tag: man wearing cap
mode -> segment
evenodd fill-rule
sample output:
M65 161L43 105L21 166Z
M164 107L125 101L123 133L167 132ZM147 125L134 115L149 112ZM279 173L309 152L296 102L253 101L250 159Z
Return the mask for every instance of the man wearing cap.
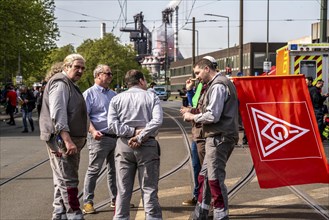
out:
M112 80L112 73L110 68L108 65L100 64L95 68L93 73L94 79L94 85L85 91L83 95L86 102L88 116L90 120L89 131L87 139L87 144L89 152L89 165L85 176L83 200L84 204L83 209L84 213L90 214L95 212L93 205L94 193L98 176L105 160L106 160L107 170L107 179L111 202L111 207L115 207L115 201L117 193L114 157L114 153L116 144L116 135L109 133L107 118L108 111L110 100L117 94L108 87Z
M193 219L207 219L211 200L212 199L214 208L213 219L228 219L228 200L227 189L224 182L226 174L225 169L227 161L231 154L238 139L238 102L236 89L231 81L226 77L218 73L210 60L203 58L196 63L194 67L194 72L197 78L209 86L202 99L201 106L201 113L195 115L186 111L183 116L186 121L192 121L202 124L202 131L205 138L205 156L203 165L199 177L200 190L199 191L198 202L193 214Z
M182 205L187 206L195 206L197 202L199 193L199 187L198 178L200 170L204 160L205 152L205 140L202 134L202 123L196 123L192 122L192 135L191 154L193 171L194 179L195 187L194 185L193 195L192 199L187 200L183 201ZM204 84L200 81L197 86L194 96L192 98L192 107L186 107L182 106L180 110L181 113L189 112L193 114L199 114L201 111L200 106L201 108L200 102L202 102L202 96L206 90L208 84ZM213 57L209 56L205 56L204 59L208 59L212 64L215 69L217 68L217 62ZM195 86L195 79L188 79L186 82L186 88L191 88L189 87Z

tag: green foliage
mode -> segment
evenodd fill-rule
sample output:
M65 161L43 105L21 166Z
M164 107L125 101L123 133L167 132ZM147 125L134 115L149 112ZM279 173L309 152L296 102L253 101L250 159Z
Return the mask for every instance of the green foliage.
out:
M19 74L23 75L23 80L25 80L32 76L37 80L41 78L42 66L44 60L50 50L56 46L55 43L56 39L59 35L57 24L55 23L54 10L54 0L0 0L0 74L0 81L11 81L11 78Z
M79 82L79 85L82 91L88 88L94 84L93 73L94 68L99 64L105 64L109 65L113 74L113 80L110 86L111 88L115 88L117 84L123 87L124 76L127 71L131 69L136 69L141 70L149 77L148 73L144 70L142 70L140 65L136 60L136 53L131 46L125 46L119 43L119 39L112 34L106 34L102 39L92 40L89 39L85 41L77 48L77 52L81 54L86 60L86 69L84 74L82 78Z
M69 44L60 48L56 48L51 51L44 60L43 63L41 70L41 74L40 74L42 77L40 81L45 78L46 75L48 71L49 71L53 64L60 62L62 62L66 56L70 54L75 53L75 50L73 46Z

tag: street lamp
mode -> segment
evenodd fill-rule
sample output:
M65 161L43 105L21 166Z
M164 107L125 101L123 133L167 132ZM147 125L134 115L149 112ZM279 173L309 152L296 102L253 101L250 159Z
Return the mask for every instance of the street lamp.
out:
M230 40L229 27L230 27L229 22L229 18L230 17L221 15L213 14L203 14L206 15L211 16L224 18L227 19L228 25L228 29L227 33L228 31L228 35L227 39L228 37L228 41L227 56L227 61L229 61L230 51L229 52L230 48L229 50L230 46L230 42L229 44ZM228 65L226 66L229 66L229 62L227 62Z
M197 58L199 55L199 31L197 30L194 31L198 34L197 35ZM192 29L184 28L182 29L184 30L193 31Z

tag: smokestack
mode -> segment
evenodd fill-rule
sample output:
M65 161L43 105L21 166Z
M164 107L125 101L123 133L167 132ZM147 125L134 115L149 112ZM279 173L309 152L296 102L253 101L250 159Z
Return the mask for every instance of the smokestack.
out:
M177 61L178 59L178 11L179 7L177 5L175 8L175 17L174 21L175 19L174 35L174 46L175 44L174 53L174 61Z
M175 10L174 25L174 48L174 61L177 61L178 55L178 13L179 5L181 2L181 0L172 0L167 7Z
M101 23L101 38L103 38L106 33L106 24L105 23Z

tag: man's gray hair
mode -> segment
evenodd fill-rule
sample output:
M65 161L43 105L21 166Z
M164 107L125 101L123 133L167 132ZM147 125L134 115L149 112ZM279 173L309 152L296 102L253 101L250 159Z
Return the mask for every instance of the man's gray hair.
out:
M85 60L82 55L78 54L72 54L68 55L64 60L63 63L63 67L67 67L72 66L73 62L76 60L83 60L81 61L85 62Z
M93 75L95 79L100 73L102 73L104 71L104 67L109 66L104 64L100 64L98 65L97 65L93 72Z

